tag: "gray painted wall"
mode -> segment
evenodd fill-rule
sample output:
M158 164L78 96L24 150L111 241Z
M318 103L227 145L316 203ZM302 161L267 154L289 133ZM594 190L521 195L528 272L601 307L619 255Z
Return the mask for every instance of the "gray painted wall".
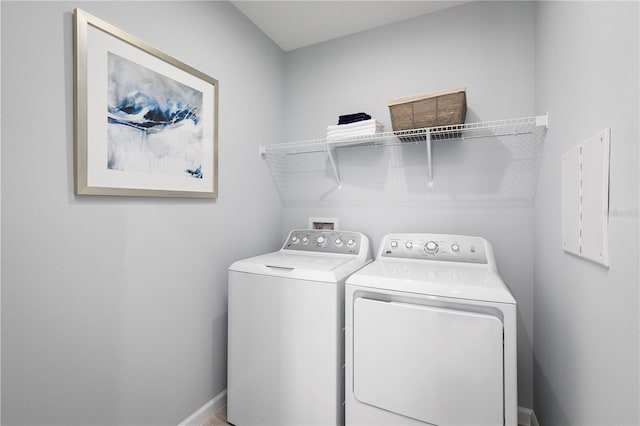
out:
M483 235L493 243L501 272L519 302L519 405L534 407L542 424L639 424L638 357L638 3L474 3L284 54L227 2L0 2L2 25L2 396L3 424L176 424L225 388L226 344L226 269L232 260L275 249L288 229L306 226L307 216L337 216L343 229L363 230L375 245L386 232L396 231L444 232ZM215 201L73 196L72 9L79 7L220 80L220 198ZM388 98L466 85L469 108L467 121L503 119L551 112L551 126L545 141L536 202L496 194L492 185L473 187L480 196L469 199L459 165L469 166L480 183L492 179L487 165L469 163L476 145L434 146L435 188L425 189L421 152L412 147L342 158L344 191L319 194L313 181L304 182L312 198L285 200L284 212L264 163L257 154L257 144L321 137L339 114L366 110L390 128L386 102ZM564 151L606 126L612 127L611 214L610 222L611 268L605 269L560 251L559 157ZM23 113L32 110L36 98L41 112L36 119ZM250 245L237 243L240 236L255 235Z
M536 201L534 332L535 366L535 411L541 425L640 425L639 363L640 354L638 206L639 186L639 39L639 2L537 2L536 18L536 109L550 111L551 125L546 138ZM561 206L560 179L562 154L606 127L611 127L609 243L611 266L607 268L563 252L561 246Z
M93 425L176 425L226 387L226 318L227 268L233 260L272 250L281 242L281 203L258 154L258 144L279 142L282 131L284 53L228 2L2 2L2 424ZM77 6L219 80L219 199L209 200L73 196L73 120L72 11Z
M485 121L532 116L545 110L534 110L535 66L535 8L531 2L475 2L410 20L290 52L286 54L285 105L285 133L287 141L323 138L328 124L336 124L338 115L365 110L392 130L387 102L391 98L464 86L467 90L467 122ZM500 271L518 301L518 339L519 405L532 408L533 264L533 201L501 193L501 188L511 185L521 192L521 182L509 174L495 176L496 164L508 171L516 162L496 163L495 153L502 158L504 146L492 146L477 140L453 144L434 144L434 188L427 188L425 166L426 154L423 145L378 149L361 149L337 155L344 189L331 191L331 176L329 166L325 179L299 179L299 186L288 193L294 195L285 200L284 231L296 227L305 227L309 216L338 217L342 229L359 230L369 235L376 250L383 235L390 232L426 232L481 235L493 243Z

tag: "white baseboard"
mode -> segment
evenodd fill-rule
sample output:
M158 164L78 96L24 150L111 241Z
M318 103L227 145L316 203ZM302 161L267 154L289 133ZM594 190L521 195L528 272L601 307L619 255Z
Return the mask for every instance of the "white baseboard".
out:
M186 419L181 422L178 426L200 426L211 417L226 405L227 395L227 391L225 389L205 404Z
M533 410L528 408L518 407L518 424L525 426L539 426L537 419Z
M531 425L534 426L540 426L539 422L538 421L536 415L535 417L535 412L532 411L531 416Z

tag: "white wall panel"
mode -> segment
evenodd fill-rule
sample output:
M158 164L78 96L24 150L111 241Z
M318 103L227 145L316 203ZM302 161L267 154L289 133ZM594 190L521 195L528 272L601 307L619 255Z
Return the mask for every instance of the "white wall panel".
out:
M581 172L582 189L581 212L581 237L582 256L609 267L608 232L609 198L609 169L610 147L610 129L606 129L581 144L582 149Z
M562 243L564 250L574 254L607 266L609 265L608 244L609 166L610 136L610 129L606 129L566 152L562 157Z

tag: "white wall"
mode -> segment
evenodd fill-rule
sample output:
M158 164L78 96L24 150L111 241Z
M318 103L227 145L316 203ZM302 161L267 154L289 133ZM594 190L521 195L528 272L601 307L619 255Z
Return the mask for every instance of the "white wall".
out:
M258 153L258 143L278 143L282 130L284 53L228 2L2 2L2 396L3 424L116 425L148 425L177 424L226 387L226 317L227 267L233 260L275 249L281 240L281 205ZM219 80L219 199L209 200L73 196L73 118L72 11L77 6Z
M541 425L640 425L639 359L640 340L639 257L639 116L639 2L536 2L536 109L550 111L551 123L545 142L536 205L534 330L535 368L535 411ZM563 153L606 127L611 127L609 243L611 267L607 268L563 252L561 244L561 196L560 189L561 157Z
M534 110L535 10L532 2L474 2L410 20L290 52L286 56L285 100L285 141L324 138L327 125L336 123L339 114L367 111L391 130L387 101L391 98L464 86L467 90L467 123L530 116L546 111ZM533 218L532 197L522 199L502 190L511 184L520 189L518 179L504 173L513 163L501 144L494 146L482 141L468 141L460 143L434 145L434 188L427 189L424 146L356 150L337 154L344 189L333 190L330 169L320 178L305 179L303 172L295 183L289 183L284 212L284 228L305 227L309 216L339 217L341 229L359 230L369 235L376 250L382 236L390 232L434 232L481 235L493 243L502 275L518 301L518 322L519 404L532 408L533 262ZM495 170L496 163L506 170ZM506 157L505 163L495 162Z

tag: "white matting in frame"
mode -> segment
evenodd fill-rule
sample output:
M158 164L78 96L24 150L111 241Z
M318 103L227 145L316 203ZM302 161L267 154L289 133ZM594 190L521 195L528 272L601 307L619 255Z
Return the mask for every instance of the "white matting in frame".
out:
M217 107L218 81L169 56L77 8L75 15L74 52L75 90L75 194L216 198L217 194Z

